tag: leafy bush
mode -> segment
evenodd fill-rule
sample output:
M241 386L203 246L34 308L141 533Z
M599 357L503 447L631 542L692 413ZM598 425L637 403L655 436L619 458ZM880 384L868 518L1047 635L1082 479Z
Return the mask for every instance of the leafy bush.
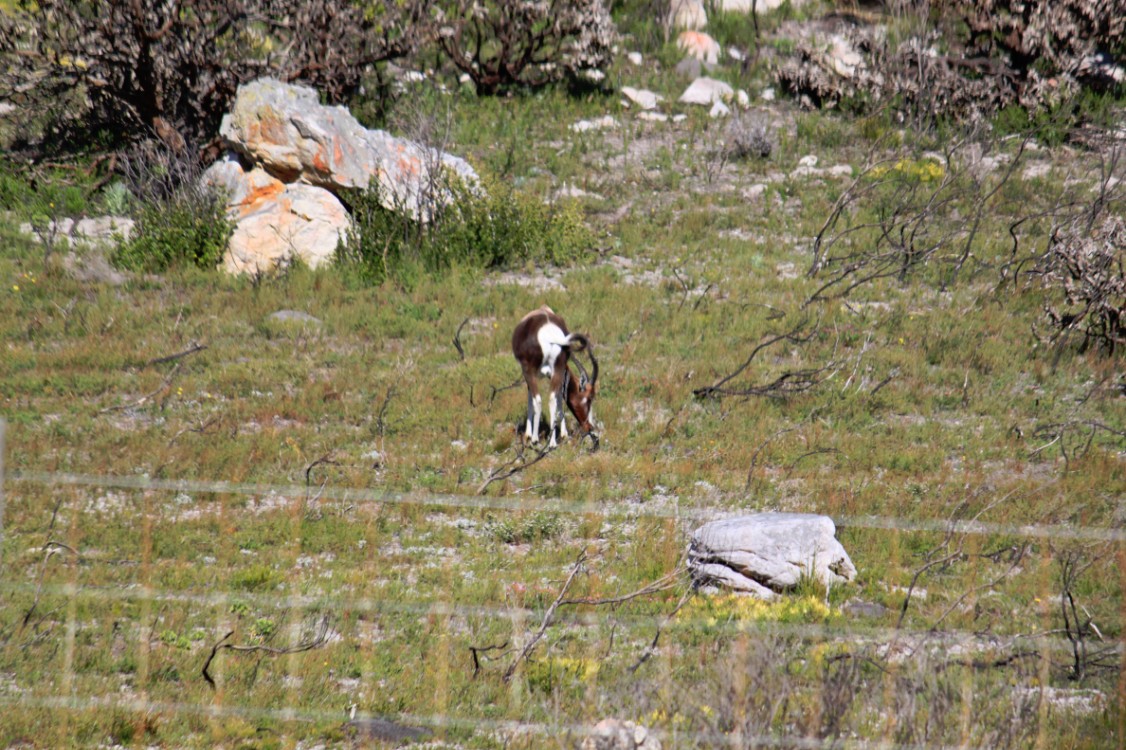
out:
M223 201L217 196L198 189L184 188L166 200L145 203L138 211L133 238L118 247L112 259L116 266L132 270L159 272L178 265L192 265L208 269L216 267L223 257L233 226L226 216Z
M489 520L485 527L485 531L499 542L506 544L519 544L559 538L565 532L565 524L557 514L537 513L520 521L509 518L498 520Z
M338 250L338 261L359 270L362 278L372 283L380 283L389 277L407 278L413 272L439 273L455 266L489 269L508 267L530 261L562 264L574 260L591 242L592 238L574 202L546 204L537 198L491 180L484 180L478 188L461 185L448 187L452 200L445 206L435 210L432 220L424 223L410 218L410 212L386 209L378 182L365 191L357 191L348 198L353 210L354 229L346 246Z

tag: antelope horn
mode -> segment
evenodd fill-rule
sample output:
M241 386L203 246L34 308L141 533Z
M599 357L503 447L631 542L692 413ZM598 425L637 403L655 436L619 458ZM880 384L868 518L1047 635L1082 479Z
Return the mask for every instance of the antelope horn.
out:
M589 377L587 372L580 359L576 355L573 359L580 372L581 380L584 383L589 382Z

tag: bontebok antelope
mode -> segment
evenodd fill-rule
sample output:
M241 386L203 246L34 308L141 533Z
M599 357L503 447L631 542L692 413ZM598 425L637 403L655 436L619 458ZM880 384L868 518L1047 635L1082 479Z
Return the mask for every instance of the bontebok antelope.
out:
M549 447L555 447L557 429L560 438L567 438L566 420L561 412L564 401L578 422L582 435L590 435L596 449L599 440L594 431L592 403L595 396L599 365L593 354L589 338L582 334L569 332L564 321L546 305L524 316L516 327L512 339L513 354L521 366L527 386L527 414L525 434L532 443L538 442L542 408L542 402L539 390L539 378L550 378L550 402ZM571 353L585 350L590 357L592 368L589 378L579 358L574 360L580 372L580 379L576 382L568 365Z

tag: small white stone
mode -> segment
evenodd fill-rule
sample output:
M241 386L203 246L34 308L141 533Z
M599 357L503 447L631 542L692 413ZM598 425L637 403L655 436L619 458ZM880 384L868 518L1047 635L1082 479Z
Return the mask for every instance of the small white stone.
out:
M618 126L617 122L611 115L607 115L593 120L582 120L572 124L569 128L574 132L585 132L593 130L612 129Z
M730 109L723 101L715 101L708 115L713 118L724 117L728 116L730 113Z
M801 158L798 163L800 167L815 167L818 162L818 156L810 154L812 155L807 155Z
M636 66L642 65L643 60L642 56L640 52L633 51L627 54L627 58L629 62Z
M636 104L645 110L651 110L657 107L663 99L660 95L645 89L639 89L625 85L621 90L623 95L632 102Z

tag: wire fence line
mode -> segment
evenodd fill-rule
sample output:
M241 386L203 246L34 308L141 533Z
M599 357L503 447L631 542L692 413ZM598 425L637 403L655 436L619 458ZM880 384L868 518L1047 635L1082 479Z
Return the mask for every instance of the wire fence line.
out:
M5 501L21 497L21 485L100 488L128 493L184 493L276 498L289 501L291 509L300 509L300 502L352 506L400 505L471 511L542 512L614 518L647 518L700 522L749 512L745 509L566 501L555 499L530 501L526 498L413 493L313 485L252 483L50 472L4 471L3 423L0 419L0 546L3 550ZM74 603L84 598L193 606L224 611L237 600L281 609L315 611L338 607L342 612L442 618L485 618L512 619L514 637L529 638L548 606L483 605L447 599L428 601L311 593L298 594L224 590L178 590L141 583L83 585L77 563L71 567L69 583L48 582L41 573L38 583L0 579L0 597L12 602L11 596L66 598L67 639L72 645L79 623ZM1000 636L963 630L940 631L866 626L855 621L819 624L747 621L708 623L695 616L676 621L674 627L718 633L779 636L856 645L866 652L896 643L968 654L1033 648L1042 663L1072 649L1059 630ZM149 700L144 696L147 672L141 682L141 696L130 691L111 698L77 692L66 685L56 694L10 691L0 681L0 714L11 708L97 712L112 709L138 715L158 713L221 719L235 717L310 725L353 718L346 709L321 709L291 704L283 707L225 703L222 697L198 702ZM836 526L910 533L921 532L1116 543L1126 542L1126 530L1087 526L1001 524L978 521L907 519L885 516L834 516ZM575 715L544 722L450 715L446 701L435 698L434 712L379 716L439 731L456 731L575 740L592 734L592 723L575 723ZM693 730L659 729L651 731L666 744L681 741L707 747L825 748L828 741L784 731L770 734L700 731L698 722ZM660 628L670 627L669 613L639 613L584 606L558 611L552 624L579 626L611 626L622 623ZM860 750L951 750L954 746L898 743L885 739L848 738L845 745ZM142 509L146 524L165 524L176 519L163 517L158 501ZM1121 661L1124 649L1121 639L1113 639L1102 652ZM456 640L444 647L443 664L452 663ZM963 694L975 693L970 676L966 676ZM348 626L332 635L337 640L351 636ZM65 671L81 674L68 656ZM0 571L10 568L0 559ZM973 749L967 742L956 747Z
M321 596L240 592L193 593L163 590L146 586L109 586L85 587L70 583L48 584L2 583L0 591L117 601L137 601L190 604L206 608L224 607L238 601L280 609L318 610L326 606L337 605L351 613L408 615L492 619L520 619L531 621L543 617L547 605L541 608L490 606L434 600L429 602L328 595ZM701 617L686 617L675 621L679 627L729 633L756 633L825 641L840 639L859 645L902 642L953 645L972 643L1004 648L1020 643L1034 644L1038 649L1061 653L1068 653L1071 646L1054 631L1008 635L979 633L967 630L942 630L880 627L846 624L789 623L772 621L732 620L712 623ZM569 609L557 612L552 623L585 626L605 626L613 623L667 627L668 613L641 614L607 610L596 607L588 610ZM1110 648L1122 654L1124 646L1120 643Z
M102 710L118 708L135 713L163 713L192 714L214 719L231 718L266 719L286 722L309 723L342 720L387 719L358 712L353 716L347 711L297 709L291 707L279 708L146 700L133 697L114 697L40 696L15 698L0 693L0 706L11 708L46 708L58 710ZM438 730L484 730L497 735L532 735L547 738L569 737L573 739L592 736L595 730L589 725L570 722L548 723L497 719L456 717L445 714L420 714L402 713L395 716L396 722ZM678 739L706 743L710 746L746 746L795 750L823 750L827 747L826 740L797 736L688 731L648 730L665 743ZM926 745L850 739L847 746L853 750L988 750L983 746L964 745Z
M364 505L390 504L427 506L454 509L543 512L581 515L623 516L696 521L714 520L748 512L728 507L651 507L632 505L627 508L612 504L554 499L536 500L533 508L525 498L416 493L334 487L232 482L219 480L157 479L141 476L123 476L23 471L17 470L8 473L9 480L43 485L84 486L124 490L241 495L245 496L314 497L343 504ZM844 516L833 516L834 524L839 527L886 530L1010 536L1027 538L1119 543L1126 542L1126 529L1055 524L1016 524L954 519L908 519L886 516Z

